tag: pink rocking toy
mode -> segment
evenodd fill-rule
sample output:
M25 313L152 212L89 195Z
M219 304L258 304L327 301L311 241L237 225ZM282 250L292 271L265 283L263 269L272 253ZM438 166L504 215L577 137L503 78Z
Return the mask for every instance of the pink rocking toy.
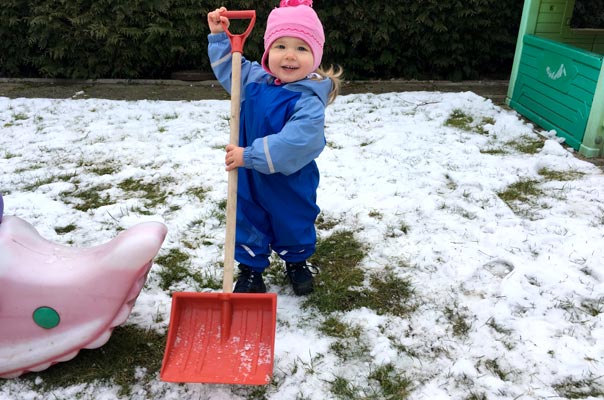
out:
M41 371L56 363L73 359L81 349L98 348L107 342L114 328L126 321L144 284L153 259L159 251L167 232L166 226L158 222L147 222L138 224L120 233L107 243L91 248L72 248L53 243L41 237L31 224L15 216L3 216L3 201L0 193L0 378L13 378L29 371Z

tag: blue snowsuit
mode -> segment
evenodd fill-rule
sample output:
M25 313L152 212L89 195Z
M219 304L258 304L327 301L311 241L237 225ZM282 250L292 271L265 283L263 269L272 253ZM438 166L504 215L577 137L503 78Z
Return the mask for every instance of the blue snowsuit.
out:
M285 262L302 262L315 252L316 240L315 221L320 210L316 203L316 193L319 182L319 173L315 160L325 147L324 126L325 109L332 84L330 79L315 80L307 79L286 84L277 84L274 77L267 73L260 64L242 58L240 134L239 146L244 147L244 166L238 171L238 188L235 259L239 262L261 272L269 265L269 258L273 249ZM208 54L215 75L225 89L230 92L231 86L231 47L226 33L209 34Z

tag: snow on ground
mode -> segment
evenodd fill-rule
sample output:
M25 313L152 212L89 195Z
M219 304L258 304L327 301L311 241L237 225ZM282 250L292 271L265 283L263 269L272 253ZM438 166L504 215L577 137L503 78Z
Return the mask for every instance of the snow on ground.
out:
M517 114L472 93L407 92L340 96L326 111L327 146L317 162L322 173L318 199L324 217L339 221L337 228L354 231L356 239L367 245L368 253L360 265L367 273L384 271L387 266L413 283L416 310L406 319L361 308L338 316L343 321L362 328L358 341L369 347L371 357L342 359L332 348L336 339L319 331L320 315L301 307L302 300L285 287L268 288L279 293L274 382L262 392L265 399L336 399L331 382L340 376L357 388L376 387L368 377L377 367L389 364L414 383L409 399L537 399L566 397L561 387L572 385L588 399L604 392L604 240L604 175L599 168L574 156L549 132L542 150L532 155L518 151L513 143L538 139L533 126L522 121ZM76 247L94 246L112 239L118 231L147 220L163 221L169 230L160 255L177 248L192 256L192 268L220 279L224 226L216 216L218 205L227 197L223 149L228 140L229 101L200 101L196 102L22 99L0 98L0 192L4 194L5 214L25 218L48 240ZM244 399L250 396L246 388L217 385L163 383L157 377L134 387L131 399ZM117 387L94 383L45 392L37 385L16 379L0 382L0 400L62 398L119 399ZM153 268L127 323L166 332L171 298L158 284L157 267ZM145 198L116 185L129 179L159 184L168 194L165 203L147 208ZM536 180L542 193L529 201L508 205L498 195L513 183ZM94 189L111 202L90 211L77 211L74 190ZM445 123L458 109L472 118L471 129L459 129ZM569 180L546 179L543 170L575 175ZM184 281L171 288L175 291L192 290L192 282ZM74 224L75 231L58 234L54 228ZM455 318L467 328L463 334L455 333ZM203 188L204 200L190 193ZM367 390L357 396L371 398Z

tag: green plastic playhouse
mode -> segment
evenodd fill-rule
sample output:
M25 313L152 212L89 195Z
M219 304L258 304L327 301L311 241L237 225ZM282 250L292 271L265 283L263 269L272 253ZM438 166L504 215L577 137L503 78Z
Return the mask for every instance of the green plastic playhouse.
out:
M603 64L604 44L604 29L572 29L570 24L576 0L525 0L511 77L506 101L508 105L530 120L548 130L555 130L558 136L563 137L566 143L586 157L604 157L604 68Z

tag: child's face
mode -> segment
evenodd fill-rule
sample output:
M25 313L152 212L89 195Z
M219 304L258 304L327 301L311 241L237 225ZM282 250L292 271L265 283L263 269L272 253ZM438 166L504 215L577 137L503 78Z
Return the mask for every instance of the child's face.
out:
M292 37L282 37L273 42L269 50L268 61L268 66L273 75L284 83L294 82L303 79L312 72L314 59L310 46L304 41L300 39Z

